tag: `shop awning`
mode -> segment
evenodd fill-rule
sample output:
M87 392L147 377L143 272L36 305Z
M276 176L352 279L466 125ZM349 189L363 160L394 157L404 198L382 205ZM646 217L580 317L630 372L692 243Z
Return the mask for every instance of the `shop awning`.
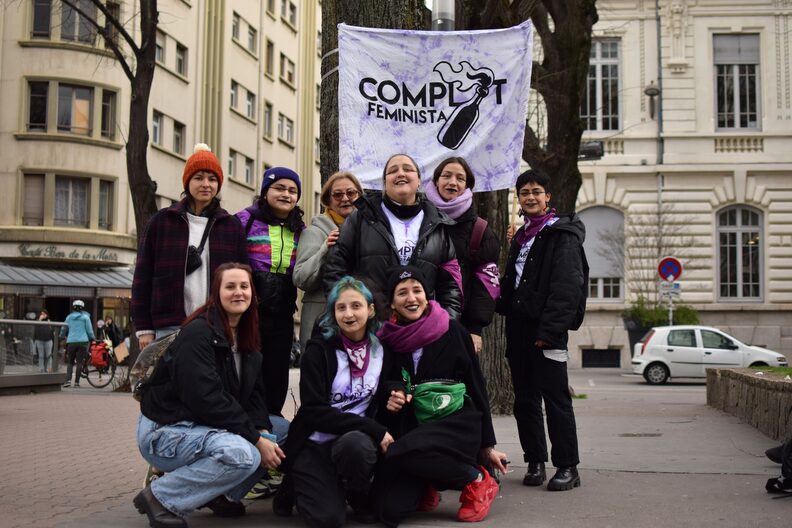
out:
M0 293L14 293L27 295L74 296L78 295L103 297L116 296L128 296L131 289L133 274L129 268L117 268L105 270L78 270L28 267L0 264Z

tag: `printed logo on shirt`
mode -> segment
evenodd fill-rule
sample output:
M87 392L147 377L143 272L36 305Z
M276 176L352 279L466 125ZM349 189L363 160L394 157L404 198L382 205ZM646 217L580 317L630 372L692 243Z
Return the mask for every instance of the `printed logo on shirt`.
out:
M374 386L368 383L359 382L352 387L348 387L342 392L336 392L330 395L330 401L333 406L340 406L341 410L347 410L347 407L351 408L363 401L370 399L374 391Z
M516 261L516 265L521 266L525 264L530 249L530 245L527 245L522 248L521 249L517 257Z
M414 250L415 246L415 241L407 239L402 247L400 247L398 253L399 253L400 263L403 265L407 265Z

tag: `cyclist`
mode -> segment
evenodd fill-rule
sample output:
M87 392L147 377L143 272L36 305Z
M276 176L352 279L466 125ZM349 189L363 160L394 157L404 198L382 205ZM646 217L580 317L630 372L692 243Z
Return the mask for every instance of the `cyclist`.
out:
M71 386L72 370L76 362L76 370L74 386L79 387L82 367L88 350L89 342L95 339L91 321L89 314L84 311L85 305L82 300L76 299L72 305L73 310L67 317L65 321L66 326L61 328L60 333L61 338L66 337L67 379L63 385L64 389Z

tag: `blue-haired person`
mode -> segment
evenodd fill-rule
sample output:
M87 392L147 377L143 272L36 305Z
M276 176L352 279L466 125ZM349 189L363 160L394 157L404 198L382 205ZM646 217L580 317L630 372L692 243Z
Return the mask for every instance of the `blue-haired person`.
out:
M379 325L375 315L373 295L361 281L345 275L333 287L328 296L325 314L318 320L322 335L308 341L301 363L300 390L301 406L291 425L285 451L287 456L281 468L287 476L273 503L274 510L280 515L290 515L292 503L309 525L330 528L342 525L346 519L346 507L349 502L357 522L371 522L375 520L369 507L369 489L375 463L393 441L388 429L376 421L375 412L383 407L388 398L386 385L380 382L380 374L387 369L388 358L376 335Z

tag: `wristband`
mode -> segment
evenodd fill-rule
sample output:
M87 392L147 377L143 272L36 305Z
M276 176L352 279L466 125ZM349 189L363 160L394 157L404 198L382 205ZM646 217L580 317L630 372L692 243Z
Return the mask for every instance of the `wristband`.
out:
M277 443L277 436L274 434L266 432L259 433L261 437L271 441L275 443Z

